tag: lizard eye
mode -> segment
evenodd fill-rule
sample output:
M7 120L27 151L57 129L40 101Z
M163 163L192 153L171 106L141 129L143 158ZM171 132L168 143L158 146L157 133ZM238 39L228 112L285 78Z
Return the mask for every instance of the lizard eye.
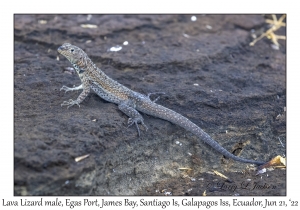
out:
M74 49L69 50L72 52L74 52Z

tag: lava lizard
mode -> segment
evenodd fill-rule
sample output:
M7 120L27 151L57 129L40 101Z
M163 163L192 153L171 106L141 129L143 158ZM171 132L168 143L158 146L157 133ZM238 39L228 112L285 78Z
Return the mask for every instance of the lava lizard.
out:
M156 100L152 101L150 99L150 94L146 96L140 93L134 91L122 85L109 77L100 69L95 65L83 50L78 47L65 42L63 45L58 48L58 52L68 59L76 71L80 79L82 84L77 87L71 88L64 86L59 90L71 91L83 89L83 90L76 100L64 101L60 106L68 106L68 108L74 105L79 105L87 96L90 92L91 89L104 100L117 104L119 109L129 117L128 122L128 127L135 124L140 135L138 123L142 124L147 129L142 116L138 111L142 112L146 114L166 120L175 124L191 132L220 153L225 156L234 160L246 163L250 163L258 165L264 164L266 162L246 159L236 156L229 152L214 140L198 126L185 117L178 113L165 107L155 103Z

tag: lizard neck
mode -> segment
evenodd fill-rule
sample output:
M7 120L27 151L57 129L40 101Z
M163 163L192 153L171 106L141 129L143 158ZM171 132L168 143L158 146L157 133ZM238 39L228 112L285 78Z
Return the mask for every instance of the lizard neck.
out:
M74 63L72 64L74 68L78 75L82 74L85 70L86 69L81 68L81 67Z
M86 71L96 71L104 73L91 61L91 59L87 56L82 59L78 60L76 63L72 63L72 64L74 68L78 74L81 74Z

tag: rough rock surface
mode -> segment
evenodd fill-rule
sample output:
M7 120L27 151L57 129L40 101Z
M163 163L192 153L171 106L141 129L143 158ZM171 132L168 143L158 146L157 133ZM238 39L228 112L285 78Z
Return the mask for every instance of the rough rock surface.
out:
M191 15L15 15L14 31L14 195L164 195L167 191L173 195L202 195L205 189L207 195L285 195L286 178L285 171L279 169L256 176L250 165L226 159L187 131L169 122L143 114L148 131L141 128L142 133L139 138L135 127L127 128L127 116L120 112L115 104L106 102L93 93L78 107L67 108L59 106L65 100L76 99L80 91L65 93L59 89L64 85L71 86L80 84L79 77L65 70L71 64L57 53L57 48L67 41L82 48L105 73L122 84L136 91L146 94L150 92L165 92L157 102L182 114L198 125L229 151L246 158L267 161L278 155L284 156L286 151L279 141L286 145L286 47L285 42L280 41L280 50L271 49L270 40L263 38L252 47L248 46L252 40L250 33L251 29L261 30L265 27L264 17L260 15L196 15L197 21L191 21ZM230 177L233 182L225 190L213 184L225 181L209 172L216 170ZM242 189L241 184L250 179L251 187L256 184L275 186L267 189ZM79 162L75 162L74 158L87 154L91 156ZM285 36L285 27L275 32ZM109 51L118 45L123 48L118 51Z

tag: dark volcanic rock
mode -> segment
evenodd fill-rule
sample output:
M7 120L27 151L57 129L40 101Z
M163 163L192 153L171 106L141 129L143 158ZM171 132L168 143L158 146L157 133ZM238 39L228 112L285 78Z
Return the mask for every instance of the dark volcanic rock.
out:
M246 158L267 161L278 155L285 155L285 148L281 146L279 139L286 145L286 117L284 109L286 105L286 53L285 42L281 42L280 50L273 50L266 38L259 41L252 47L248 46L251 41L250 30L264 27L264 17L259 15L197 15L197 21L191 21L191 15L15 15L14 38L14 170L15 195L158 195L165 187L175 195L184 195L189 188L195 189L188 195L201 195L207 185L198 183L201 177L205 177L204 183L215 179L205 172L216 170L230 174L235 183L241 183L246 177L232 175L237 171L242 171L250 165L226 159L190 133L181 128L166 121L143 114L148 131L141 128L142 134L139 138L134 127L126 128L127 118L114 104L106 102L93 93L78 107L67 108L59 106L65 100L76 99L80 91L65 93L59 89L64 85L68 86L79 85L80 79L64 69L71 66L66 59L59 55L56 49L66 41L82 48L104 72L122 84L136 91L146 94L150 92L165 92L157 103L172 109L185 116L198 125L229 151ZM277 190L239 191L244 195L285 195L285 171L274 170L271 177L264 176L266 182L277 183ZM187 176L197 177L194 185L183 176L179 168L190 168L193 172ZM237 192L225 191L221 193L209 191L208 195L231 195ZM74 158L90 153L88 158L76 163ZM107 50L118 45L122 47L121 51L114 52ZM282 28L275 33L285 36L285 29ZM247 175L253 180L256 179L252 172ZM126 40L129 45L122 45Z

